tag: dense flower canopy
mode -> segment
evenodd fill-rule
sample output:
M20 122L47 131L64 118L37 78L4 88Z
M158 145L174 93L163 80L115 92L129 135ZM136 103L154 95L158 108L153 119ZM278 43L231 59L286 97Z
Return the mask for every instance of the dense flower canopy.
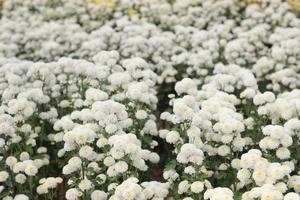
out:
M72 0L4 0L1 7L0 32L0 198L4 200L54 199L81 200L161 200L165 199L184 200L300 200L300 4L295 0Z

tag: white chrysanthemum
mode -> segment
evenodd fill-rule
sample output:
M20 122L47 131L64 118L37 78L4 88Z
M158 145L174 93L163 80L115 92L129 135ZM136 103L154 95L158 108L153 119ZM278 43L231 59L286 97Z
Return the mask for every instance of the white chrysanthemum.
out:
M31 176L35 176L37 174L38 170L38 169L35 165L31 164L30 164L26 166L25 171L26 175Z
M1 171L0 174L0 182L4 182L8 179L9 175L9 173L5 171Z
M80 198L81 194L81 192L80 192L76 189L74 188L70 188L72 189L67 190L65 196L66 199L69 200L78 200Z
M99 190L96 190L92 192L91 197L92 200L106 200L108 195L104 192Z
M78 186L79 187L81 191L87 191L91 189L92 188L92 184L91 181L85 178L86 179L81 180Z
M191 187L191 191L194 193L199 193L203 191L204 189L204 184L202 182L198 181L194 182L193 182L190 187Z

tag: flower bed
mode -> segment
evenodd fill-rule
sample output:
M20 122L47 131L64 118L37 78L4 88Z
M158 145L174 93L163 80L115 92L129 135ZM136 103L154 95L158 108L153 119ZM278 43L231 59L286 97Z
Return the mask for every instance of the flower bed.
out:
M174 1L152 0L71 0L10 0L4 2L0 22L0 198L4 200L53 199L82 200L160 200L164 199L187 200L300 200L300 38L300 21L296 1L272 0L247 1L235 0L178 0Z

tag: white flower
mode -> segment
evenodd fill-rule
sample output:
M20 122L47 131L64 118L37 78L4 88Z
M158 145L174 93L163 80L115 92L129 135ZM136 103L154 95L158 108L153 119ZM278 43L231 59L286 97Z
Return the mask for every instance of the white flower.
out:
M190 137L188 138L195 138L200 137L201 133L201 131L198 127L194 126L190 127L187 131L187 135Z
M284 160L282 159L286 159L290 158L290 152L287 148L283 147L281 147L277 149L276 152L276 156L281 159Z
M164 179L169 180L167 179L176 180L179 176L179 174L174 170L167 170L169 171L165 171L163 174Z
M194 182L191 184L191 191L194 193L199 193L203 191L204 189L204 184L202 182L198 181Z
M263 182L266 178L267 177L265 172L263 171L258 171L258 170L254 172L253 175L253 179L258 183L259 183Z
M232 133L233 129L232 124L230 122L227 122L223 123L221 127L221 131L226 134L228 134Z
M288 189L286 184L284 182L280 182L275 185L276 190L280 191L281 193L285 193L287 190Z
M82 191L86 191L91 189L92 188L92 184L91 181L85 178L86 179L80 180L82 181L78 184L80 185L78 185L81 190Z
M100 148L104 147L107 143L108 145L108 142L106 138L100 138L99 140L98 138L96 145Z
M94 152L92 147L85 145L86 146L82 146L79 151L79 156L83 158L85 158L89 160L93 159L94 157Z
M244 183L250 178L251 174L249 171L250 170L244 169L240 169L242 170L239 170L237 174L237 178L242 182Z
M240 160L235 158L235 160L234 158L231 162L231 166L236 169L240 168L240 163L241 161Z
M96 190L92 192L91 197L92 200L106 200L107 198L107 194L105 192L98 190Z
M115 133L118 129L118 127L114 124L109 124L105 127L105 131L110 134L111 134Z
M175 90L178 95L180 95L184 93L191 95L195 95L197 91L197 87L196 83L191 79L189 78L185 78L180 81L178 81L175 85Z
M187 192L188 188L189 190L190 184L187 182L189 181L181 181L178 186L178 194L182 194L186 192Z
M29 197L23 194L17 194L14 198L14 200L29 200Z
M31 164L30 164L26 166L25 171L26 175L31 176L35 176L37 174L38 170L36 166Z
M26 176L23 174L17 174L15 177L15 181L20 184L22 184L26 182Z
M226 188L218 187L219 188L209 189L204 193L204 199L210 199L208 200L219 199L233 200L233 193L230 189Z
M4 171L1 171L0 174L0 182L4 182L8 179L9 175L8 172Z
M184 171L185 173L190 174L190 175L195 173L196 172L194 167L190 166L189 166L185 168Z
M134 178L130 178L126 180L123 183L116 187L115 192L113 196L114 198L118 198L126 200L137 199L145 200L145 198L144 194L142 190L142 187L137 184L138 183L138 179Z
M127 171L128 169L128 164L127 163L123 161L118 161L120 162L115 163L114 168L118 173L123 173Z
M225 157L223 156L227 156L231 151L230 148L226 145L223 145L218 148L218 153L219 155Z
M22 152L20 155L20 160L22 161L31 159L30 158L29 153L25 152Z
M291 136L286 134L286 135L283 136L280 140L281 144L285 147L288 147L292 145L293 144L293 140Z
M146 111L142 110L137 110L135 114L136 118L139 119L146 119L148 114L147 113Z
M93 102L98 101L102 101L108 99L108 95L107 93L97 89L93 88L89 88L86 92L85 95L87 100Z
M167 133L166 137L166 141L169 143L174 144L180 139L180 136L178 132L174 131L169 131L171 132Z
M73 188L72 188L66 191L65 199L66 198L68 200L78 200L81 195L81 194L77 189Z
M141 184L145 189L143 191L144 194L147 199L151 198L155 199L156 198L161 199L161 198L163 199L167 197L169 193L169 183L161 183L156 181L153 181L149 182L144 182Z
M204 156L203 152L199 149L193 144L192 144L186 143L188 144L185 144L181 147L180 152L177 156L177 161L180 163L190 163L188 162L194 163L199 165L202 164L204 157Z
M81 145L84 144L89 143L93 141L96 135L93 130L85 126L76 126L71 132L71 136L76 143ZM68 141L67 138L66 139L64 135L64 139L66 142Z
M300 200L300 198L299 194L291 192L289 193L284 196L284 200Z
M114 158L112 157L106 157L104 160L104 164L107 166L112 166L115 162Z

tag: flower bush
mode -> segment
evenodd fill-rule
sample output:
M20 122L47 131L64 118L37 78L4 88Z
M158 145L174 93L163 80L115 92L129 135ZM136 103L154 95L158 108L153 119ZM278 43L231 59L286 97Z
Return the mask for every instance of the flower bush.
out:
M164 200L300 200L300 20L296 2L280 0L137 0L5 0L1 6L0 37L0 198L4 200L54 199L81 200Z

